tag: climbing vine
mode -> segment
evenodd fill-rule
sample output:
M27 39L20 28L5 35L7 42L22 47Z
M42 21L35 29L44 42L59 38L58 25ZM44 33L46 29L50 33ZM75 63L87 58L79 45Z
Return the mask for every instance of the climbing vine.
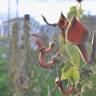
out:
M52 41L49 47L50 48L47 48L42 38L34 33L32 36L35 37L35 41L38 47L37 49L39 61L41 67L50 69L55 68L56 64L59 64L57 65L62 64L58 67L62 68L58 71L59 75L56 77L55 82L56 86L60 89L61 94L64 96L69 96L73 95L78 96L82 96L87 87L88 88L90 89L92 85L92 81L91 83L89 79L88 81L88 75L89 77L92 76L94 74L93 71L96 61L96 41L95 43L96 36L96 32L94 32L92 40L94 42L90 45L92 48L91 56L89 53L87 49L88 37L88 31L82 24L79 20L83 13L83 11L81 8L81 6L82 0L76 0L79 6L79 8L75 7L77 6L73 6L70 8L70 12L68 14L68 19L64 16L62 12L58 22L53 24L48 23L48 22L44 16L42 16L44 20L49 26L58 27L60 27L59 28L61 32L58 37L62 38L59 41L60 45L58 49L56 50L56 54L53 56L52 57L50 62L46 63L45 57L47 53L52 52L50 51L54 50L55 45L54 41ZM65 85L62 84L66 81ZM58 59L59 59L59 63L58 63Z

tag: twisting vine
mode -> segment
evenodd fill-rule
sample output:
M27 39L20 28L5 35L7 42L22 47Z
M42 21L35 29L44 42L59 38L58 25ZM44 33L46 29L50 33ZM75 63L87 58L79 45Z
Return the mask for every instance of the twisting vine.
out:
M47 53L51 52L51 51L55 46L54 42L53 41L50 43L48 49L45 45L45 42L43 40L40 36L36 34L32 34L32 38L33 36L35 40L35 42L37 45L38 46L37 49L39 60L40 65L45 68L53 68L53 65L55 65L57 61L56 62L56 57L59 56L62 58L63 57L65 58L64 61L60 61L63 63L62 73L61 71L60 77L56 77L55 83L56 85L60 90L63 96L71 96L71 94L75 94L77 96L81 96L82 92L82 88L84 88L84 86L79 84L81 83L82 75L83 75L81 71L80 59L84 64L88 64L87 65L92 63L96 63L96 32L94 32L92 48L92 51L91 56L89 56L88 51L86 47L86 43L88 40L88 33L87 29L83 26L76 16L72 16L70 20L67 20L63 14L62 11L58 22L53 24L50 24L46 19L44 16L42 16L45 22L50 26L57 27L61 30L61 34L63 39L63 45L61 45L56 54L51 60L49 63L46 63L45 57ZM64 87L62 82L63 80L67 80L68 81L66 89L65 87ZM82 0L76 0L80 5L82 2ZM87 74L89 74L93 72L87 69ZM83 72L86 73L86 70ZM79 87L78 86L78 85L81 85ZM80 7L81 9L81 4ZM63 52L62 50L63 48Z

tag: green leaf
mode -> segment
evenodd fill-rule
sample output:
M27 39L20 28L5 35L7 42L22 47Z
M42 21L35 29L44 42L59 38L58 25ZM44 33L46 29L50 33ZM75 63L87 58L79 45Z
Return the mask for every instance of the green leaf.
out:
M73 80L73 81L77 82L80 78L80 73L76 67L71 67L70 70L70 76Z
M78 67L73 66L75 67L69 67L70 68L66 71L65 72L66 67L63 68L62 71L61 80L66 80L66 79L76 82L80 79L80 74L77 68ZM68 65L67 67L68 69Z
M75 6L71 6L70 11L71 12L77 12L77 7Z
M68 44L67 48L67 52L70 58L70 62L73 63L71 64L77 67L81 66L80 65L80 55L79 51L76 47L75 45L69 44Z
M68 64L65 64L65 65L62 70L61 80L64 80L69 78L70 76L70 67L72 67Z
M83 15L83 11L80 7L77 11L78 15L78 17L81 17Z
M64 53L66 49L66 45L64 45L66 44L62 45L60 49L59 48L60 53Z

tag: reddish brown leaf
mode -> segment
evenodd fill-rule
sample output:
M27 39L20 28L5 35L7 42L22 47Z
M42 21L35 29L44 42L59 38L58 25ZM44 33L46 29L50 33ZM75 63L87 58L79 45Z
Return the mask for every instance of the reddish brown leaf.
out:
M76 44L81 44L81 43L86 41L83 41L87 39L85 38L88 38L88 32L84 26L73 16L71 20L69 26L68 24L67 33L67 38L71 43Z
M39 60L40 66L44 67L45 68L49 68L49 69L53 67L53 66L56 62L55 63L55 59L53 59L48 63L46 63L45 58L45 54L42 52L40 52L39 55Z
M58 22L59 29L60 28L62 30L66 29L68 25L68 22L64 15L63 16L62 11Z

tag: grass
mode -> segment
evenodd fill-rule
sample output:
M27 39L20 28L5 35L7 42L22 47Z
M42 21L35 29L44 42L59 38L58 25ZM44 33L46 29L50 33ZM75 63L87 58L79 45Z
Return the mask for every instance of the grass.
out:
M8 82L7 84L8 80L8 65L7 58L3 58L1 55L3 54L7 54L8 51L6 47L2 46L0 46L0 96L7 96L8 92L7 89L8 91Z

